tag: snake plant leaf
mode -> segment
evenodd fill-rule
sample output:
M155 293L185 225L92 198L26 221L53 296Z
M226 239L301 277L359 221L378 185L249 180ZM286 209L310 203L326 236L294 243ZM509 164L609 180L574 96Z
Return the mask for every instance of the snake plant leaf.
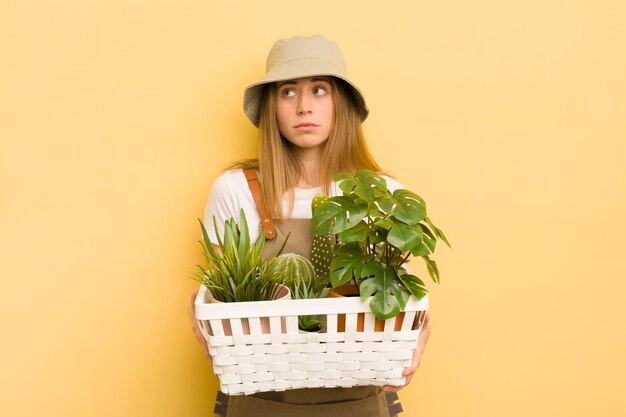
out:
M414 225L423 220L426 216L426 205L423 199L416 194L406 189L399 189L390 194L381 196L377 201L378 204L384 212L397 218L407 224Z
M410 274L404 274L398 277L405 288L418 300L424 297L428 292L426 288L425 284L421 279L414 275Z
M248 254L248 250L250 246L250 239L248 225L245 214L244 209L240 209L240 223L238 226L240 232L238 235L238 252L239 259L245 259Z
M387 241L392 245L398 248L402 252L410 251L414 248L419 245L422 240L422 231L420 227L412 226L396 220L395 219L391 221L393 224L387 236Z

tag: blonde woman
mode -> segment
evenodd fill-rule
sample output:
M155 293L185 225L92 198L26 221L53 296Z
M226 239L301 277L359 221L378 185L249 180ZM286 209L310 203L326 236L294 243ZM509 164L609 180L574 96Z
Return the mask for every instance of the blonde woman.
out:
M340 193L332 178L339 172L352 172L364 168L380 172L380 168L368 151L361 125L369 113L361 91L347 77L345 61L337 45L320 35L278 39L268 54L266 76L246 88L244 95L244 111L253 124L259 128L259 159L238 163L223 173L214 184L205 210L205 221L211 241L216 242L216 233L222 234L223 230L214 230L213 216L219 228L229 218L239 219L240 209L244 210L250 229L251 239L267 238L267 254L275 253L286 234L290 234L285 252L298 253L310 259L312 237L310 225L312 197L320 193L335 195ZM358 386L350 388L320 388L258 393L253 395L227 396L219 392L215 408L216 415L231 417L288 417L311 416L338 417L351 415L361 417L385 417L397 415L402 410L396 393L401 387ZM404 370L407 385L417 368L430 332L427 320L419 344L414 354L412 365ZM209 361L208 349L193 317L193 302L190 311L194 331ZM400 183L386 176L390 189L401 188ZM256 225L273 223L273 228L265 228L265 237ZM250 187L261 186L256 202Z

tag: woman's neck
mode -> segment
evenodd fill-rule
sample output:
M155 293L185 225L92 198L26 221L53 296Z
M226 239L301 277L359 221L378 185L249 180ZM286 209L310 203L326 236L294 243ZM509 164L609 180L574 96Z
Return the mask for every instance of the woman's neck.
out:
M300 163L301 175L296 187L299 188L313 188L321 186L320 179L321 150L317 149L312 149L310 150L302 150L298 155Z

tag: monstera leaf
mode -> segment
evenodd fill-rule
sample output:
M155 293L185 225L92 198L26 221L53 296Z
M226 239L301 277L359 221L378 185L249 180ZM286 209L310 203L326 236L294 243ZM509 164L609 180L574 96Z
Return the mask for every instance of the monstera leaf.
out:
M386 180L376 173L370 170L365 169L357 172L354 176L349 174L343 173L338 174L334 177L335 181L340 181L339 186L344 193L344 195L349 194L353 194L364 200L366 203L371 204L375 202L375 190L385 190L387 187Z
M369 297L373 295L369 305L376 318L382 320L397 316L401 310L405 307L410 296L400 288L396 269L391 266L383 267L378 262L370 262L362 269L362 276L368 276L360 285L360 296L362 301L366 301Z
M393 192L393 194L389 193L380 197L377 202L381 209L386 213L395 217L396 218L409 225L414 225L425 219L426 215L426 205L423 199L416 194L408 190L400 189Z
M336 196L328 199L319 205L312 220L312 229L314 234L338 233L351 228L358 224L367 214L367 205L356 201L351 198L343 196Z
M372 256L363 252L357 243L348 243L336 249L335 253L335 257L332 262L330 267L331 271L330 277L330 281L333 287L346 283L355 277L360 277L363 266Z
M402 252L410 251L421 243L422 239L422 229L418 227L409 225L398 221L393 221L386 240L392 245L399 249Z

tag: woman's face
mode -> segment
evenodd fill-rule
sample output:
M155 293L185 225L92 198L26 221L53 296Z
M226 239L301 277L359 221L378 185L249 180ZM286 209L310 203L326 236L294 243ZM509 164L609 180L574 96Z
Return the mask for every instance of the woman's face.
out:
M334 114L334 104L331 92L331 85L328 77L305 77L278 83L276 106L276 111L278 126L281 134L294 146L303 150L311 150L315 148L322 148L328 139L332 127Z

